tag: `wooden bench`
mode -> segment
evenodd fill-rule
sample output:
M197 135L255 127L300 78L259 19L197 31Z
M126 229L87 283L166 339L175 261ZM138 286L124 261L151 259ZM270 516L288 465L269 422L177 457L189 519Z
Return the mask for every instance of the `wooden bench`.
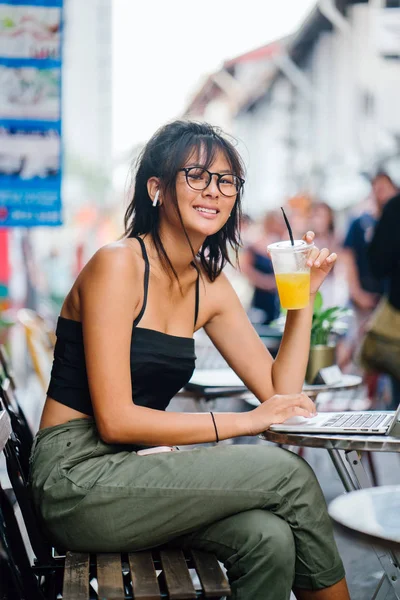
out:
M119 599L131 598L145 600L158 600L162 598L179 599L214 598L230 595L229 587L217 561L213 555L192 550L191 556L185 556L182 551L167 549L156 552L138 552L127 554L98 554L92 558L87 554L67 552L64 571L63 600L86 600L90 598L89 581L97 575L98 597L102 599L108 598ZM189 571L190 566L196 570L202 587L202 591L195 591ZM161 586L157 573L157 569L162 569L163 579ZM128 585L124 583L128 578ZM129 588L129 595L125 594Z
M36 557L32 565L29 559L21 530L8 497L0 485L0 570L3 584L6 580L9 590L3 598L9 600L121 600L151 600L168 599L185 600L203 598L218 600L231 595L230 587L215 555L198 551L184 552L178 549L163 547L148 551L116 554L106 553L91 554L78 552L69 552L59 556L44 537L30 501L26 471L19 461L19 456L25 458L27 449L21 447L21 432L26 425L15 411L3 381L1 392L0 417L0 451L5 453L8 474L20 509L33 551ZM199 584L194 587L191 574L197 574Z

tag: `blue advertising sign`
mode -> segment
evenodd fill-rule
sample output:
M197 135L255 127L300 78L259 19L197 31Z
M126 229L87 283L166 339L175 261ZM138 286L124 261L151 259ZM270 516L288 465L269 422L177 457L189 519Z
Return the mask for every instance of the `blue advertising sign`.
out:
M61 190L61 126L62 0L16 0L5 2L0 1L0 227L13 227L54 226L62 224Z

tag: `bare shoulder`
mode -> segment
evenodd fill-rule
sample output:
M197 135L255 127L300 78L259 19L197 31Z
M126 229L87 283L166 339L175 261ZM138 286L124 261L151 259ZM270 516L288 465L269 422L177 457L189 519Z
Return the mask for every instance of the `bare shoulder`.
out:
M89 275L93 276L104 274L115 274L119 276L124 275L130 276L134 275L142 270L142 261L139 243L135 240L124 239L107 244L98 250L89 261L83 270L81 274L84 278Z
M123 296L133 308L137 306L141 298L144 265L138 240L124 239L104 246L97 251L82 270L75 283L70 295L74 299L75 313L79 313L75 318L81 319L83 304L89 302L92 306L97 302L97 298L101 298L103 306L105 301L115 305Z

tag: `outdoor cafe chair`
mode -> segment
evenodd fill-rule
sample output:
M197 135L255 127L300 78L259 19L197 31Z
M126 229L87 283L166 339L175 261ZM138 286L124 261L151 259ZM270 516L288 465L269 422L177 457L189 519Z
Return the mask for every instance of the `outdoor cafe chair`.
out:
M150 550L127 553L99 553L71 552L66 549L54 548L44 534L44 528L37 516L30 497L28 477L20 459L27 454L28 448L23 447L27 442L19 434L13 414L0 405L0 450L5 454L8 473L35 558L33 563L29 558L25 543L24 534L15 516L14 508L0 484L0 573L12 590L9 595L10 600L89 600L110 598L124 600L186 600L199 598L220 600L231 595L229 584L214 554L197 551L185 552L165 546ZM195 572L199 582L195 588L192 577ZM1 405L6 397L3 390Z

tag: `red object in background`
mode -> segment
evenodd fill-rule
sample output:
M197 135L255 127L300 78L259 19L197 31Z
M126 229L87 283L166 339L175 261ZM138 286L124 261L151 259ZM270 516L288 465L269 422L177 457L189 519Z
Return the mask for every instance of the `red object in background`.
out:
M10 275L9 252L9 237L8 230L0 228L0 284L8 286Z
M0 313L6 310L10 307L8 287L10 276L9 249L9 237L8 230L0 228ZM4 340L2 336L0 343L4 343Z

